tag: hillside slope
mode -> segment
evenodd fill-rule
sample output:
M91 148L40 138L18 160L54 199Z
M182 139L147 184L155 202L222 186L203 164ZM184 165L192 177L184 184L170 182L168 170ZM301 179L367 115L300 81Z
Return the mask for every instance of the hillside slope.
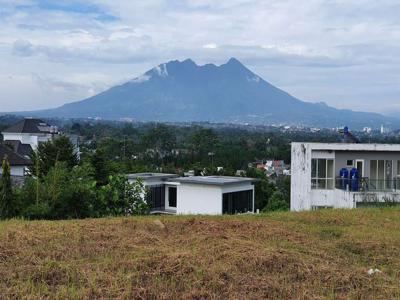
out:
M49 299L115 298L134 299L256 299L264 298L279 299L299 298L306 299L394 299L400 297L400 209L382 210L369 209L348 211L337 210L301 213L279 213L257 216L197 217L155 217L98 219L94 220L41 222L18 221L0 222L0 299L16 298ZM382 271L369 276L367 272L371 267Z
M153 68L141 76L121 85L113 87L99 94L84 100L67 104L56 109L34 112L37 116L50 117L82 118L89 117L100 117L106 119L132 118L141 121L201 121L224 122L247 122L255 124L266 124L277 123L300 124L329 127L339 126L345 124L353 127L372 126L377 127L384 124L400 125L399 120L372 113L364 113L332 108L323 103L311 103L302 101L269 83L252 72L236 59L232 58L225 64L218 66L211 64L199 66L189 59L184 61L171 61Z

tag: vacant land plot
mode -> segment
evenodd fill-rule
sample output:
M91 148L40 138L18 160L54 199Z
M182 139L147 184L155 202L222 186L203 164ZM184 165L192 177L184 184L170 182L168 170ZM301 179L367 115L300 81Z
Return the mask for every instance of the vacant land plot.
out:
M0 222L0 299L31 298L63 298L74 299L91 298L160 299L254 299L265 298L340 299L344 298L365 299L400 299L400 209L367 209L349 211L338 210L302 213L278 213L256 216L196 217L164 217L118 218L72 221L37 222L21 221ZM372 274L367 274L369 269L380 270Z

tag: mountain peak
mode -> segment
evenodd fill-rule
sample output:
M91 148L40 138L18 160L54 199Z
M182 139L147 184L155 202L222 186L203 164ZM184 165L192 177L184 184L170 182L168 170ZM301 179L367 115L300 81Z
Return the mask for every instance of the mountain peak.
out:
M186 59L182 61L176 60L172 60L165 64L168 66L182 65L186 65L197 66L197 65L192 59L188 58L189 59Z
M243 64L237 59L233 57L231 58L230 58L226 64L227 65L238 65L243 66Z

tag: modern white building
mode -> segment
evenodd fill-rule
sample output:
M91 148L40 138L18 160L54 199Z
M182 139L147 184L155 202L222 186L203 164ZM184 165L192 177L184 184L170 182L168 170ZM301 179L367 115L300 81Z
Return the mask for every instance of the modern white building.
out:
M152 213L192 214L200 214L215 215L254 212L254 184L255 179L240 177L216 176L200 176L182 177L172 174L146 173L128 175L129 182L133 182L140 178L144 181L145 186L149 187L149 191L146 198L151 207Z
M291 210L296 211L326 208L353 208L380 204L384 202L400 202L400 145L392 144L312 143L292 143L291 156Z

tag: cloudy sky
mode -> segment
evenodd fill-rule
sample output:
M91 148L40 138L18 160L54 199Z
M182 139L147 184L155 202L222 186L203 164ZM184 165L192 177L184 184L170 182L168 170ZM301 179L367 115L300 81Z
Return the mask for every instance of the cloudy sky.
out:
M291 0L83 0L0 0L0 111L28 110L53 107L88 97L111 86L133 78L160 63L175 59L191 58L199 64L210 63L221 64L234 56L266 80L303 100L316 102L323 101L336 107L390 113L400 110L400 2L396 0L309 0L305 1Z

